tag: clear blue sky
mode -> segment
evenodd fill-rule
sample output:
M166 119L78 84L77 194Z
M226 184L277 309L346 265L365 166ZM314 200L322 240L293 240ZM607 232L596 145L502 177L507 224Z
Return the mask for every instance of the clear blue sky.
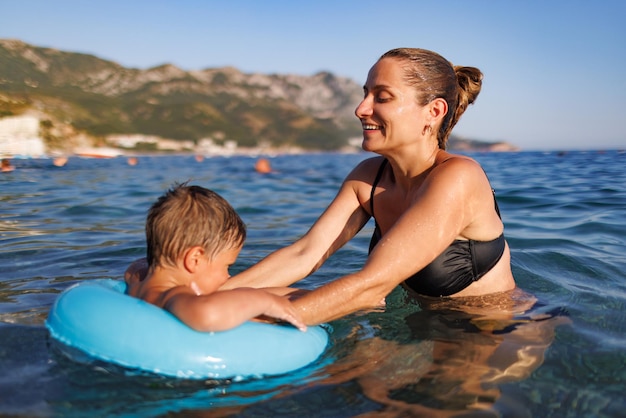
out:
M15 38L35 45L91 54L134 68L147 68L165 63L172 63L186 70L225 66L233 66L245 72L312 74L322 70L349 77L362 84L376 58L388 49L404 45L436 50L455 64L479 67L485 74L483 90L475 105L468 110L455 130L457 135L484 140L507 140L527 150L626 148L626 129L623 123L626 98L626 0L523 0L513 1L479 0L420 1L376 0L349 1L207 0L0 0L0 38Z

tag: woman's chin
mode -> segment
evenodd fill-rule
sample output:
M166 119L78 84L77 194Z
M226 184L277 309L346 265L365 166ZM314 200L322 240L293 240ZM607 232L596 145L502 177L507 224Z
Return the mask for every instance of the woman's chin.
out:
M371 152L375 152L376 150L375 144L372 141L365 138L364 139L361 146L364 151Z

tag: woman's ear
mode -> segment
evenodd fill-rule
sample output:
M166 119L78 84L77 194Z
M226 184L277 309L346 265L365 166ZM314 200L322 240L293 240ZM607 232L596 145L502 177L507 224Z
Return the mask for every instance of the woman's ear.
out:
M195 246L186 250L183 257L183 267L190 273L195 273L197 270L202 260L206 255L204 249L200 246Z
M440 120L442 120L448 111L448 106L447 101L441 98L437 98L429 103L429 114L432 119L433 117L433 122L437 122Z

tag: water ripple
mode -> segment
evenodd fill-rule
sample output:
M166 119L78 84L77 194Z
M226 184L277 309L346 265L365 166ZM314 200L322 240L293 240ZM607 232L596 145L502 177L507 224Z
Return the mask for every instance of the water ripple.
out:
M146 211L155 199L175 182L190 181L216 190L232 203L248 226L248 239L233 272L240 271L304 234L333 198L348 170L367 155L288 156L271 158L275 173L264 175L253 172L253 157L209 158L198 164L192 156L140 157L138 166L129 167L124 159L96 160L72 158L64 168L52 167L50 160L18 160L15 172L0 176L0 365L0 392L21 400L18 409L4 409L0 395L0 411L83 416L89 412L137 415L164 414L190 410L240 413L256 414L279 416L286 411L305 411L330 415L377 411L389 406L376 397L387 390L395 405L442 405L447 408L475 395L460 378L451 379L449 369L462 374L466 370L494 373L493 365L476 366L481 350L498 345L503 334L477 332L476 321L450 313L428 314L399 291L389 296L389 311L359 315L334 323L333 345L322 362L298 376L311 385L294 383L286 377L250 382L217 382L192 383L132 376L121 379L108 370L81 368L49 355L42 324L57 294L73 283L98 278L120 278L129 263L145 254L143 229ZM495 403L490 411L505 416L569 416L617 416L626 406L623 399L626 357L626 260L623 255L626 248L626 153L609 152L532 153L473 154L483 166L495 190L512 255L513 272L520 288L537 298L534 314L561 311L572 325L549 330L546 321L538 322L537 335L553 335L553 343L523 347L524 338L507 340L502 355L517 358L541 347L545 360L530 376L491 386L482 401ZM373 225L367 224L364 231L299 286L313 288L362 267ZM434 344L447 343L452 362L433 363ZM481 323L499 327L499 322L483 318ZM433 365L430 375L421 369ZM529 323L525 315L519 323Z

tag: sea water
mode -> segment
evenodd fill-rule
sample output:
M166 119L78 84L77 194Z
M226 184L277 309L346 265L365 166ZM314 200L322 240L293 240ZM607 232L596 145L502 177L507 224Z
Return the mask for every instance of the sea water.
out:
M126 267L145 253L143 229L147 207L173 183L186 181L216 190L231 202L248 226L248 240L232 273L240 271L305 233L334 196L347 172L369 154L318 154L270 157L274 173L256 174L253 157L215 157L197 161L191 156L139 156L137 165L131 167L125 158L99 159L70 158L64 167L55 167L49 159L12 160L17 170L0 174L0 416L258 416L279 417L424 416L459 413L469 416L542 417L622 417L626 408L626 152L566 152L470 153L482 165L495 189L511 251L513 272L521 292L520 307L513 317L461 309L426 309L399 288L390 294L386 310L360 313L332 322L331 345L316 363L287 375L237 381L189 381L150 376L97 363L81 364L62 356L50 341L44 322L57 294L72 284L98 278L121 278ZM374 227L370 224L314 274L297 285L311 289L360 268L366 257L368 241Z

